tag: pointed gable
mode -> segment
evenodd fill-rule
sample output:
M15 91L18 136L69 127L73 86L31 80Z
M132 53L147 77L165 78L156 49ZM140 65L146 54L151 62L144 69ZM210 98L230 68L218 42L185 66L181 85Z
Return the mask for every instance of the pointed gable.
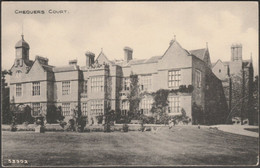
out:
M192 61L190 55L189 57L190 53L187 50L183 49L179 43L175 40L173 41L171 41L170 45L159 61L159 69L165 69L176 68L191 67L192 65Z
M189 51L191 55L194 55L195 56L206 63L210 69L212 66L211 62L208 48L203 48L201 49L191 50Z
M113 62L109 60L103 52L102 50L101 52L98 56L96 60L97 60L99 64L103 64L103 63L111 65L111 64L115 64Z
M201 49L191 50L189 52L193 55L197 57L202 60L204 60L204 56L206 51L206 48Z
M39 74L39 75L43 73L43 75L45 71L44 70L44 69L39 61L36 59L33 64L31 68L28 73L30 75Z
M212 68L213 73L221 80L225 80L228 76L228 66L226 65L219 59L214 65Z
M208 66L210 69L212 66L210 56L209 51L207 48L204 55L204 59L203 60Z

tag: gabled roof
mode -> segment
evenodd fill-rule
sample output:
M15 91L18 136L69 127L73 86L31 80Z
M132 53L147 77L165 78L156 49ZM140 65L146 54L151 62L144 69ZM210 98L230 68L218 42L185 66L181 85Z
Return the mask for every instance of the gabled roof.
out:
M46 65L41 64L41 65L45 71L52 72L53 72L53 70L54 66Z
M211 65L214 65L211 67L214 67L217 63L218 62L220 61L224 64L222 65L228 66L230 63L230 61L222 61L219 59L218 61ZM250 66L251 60L250 59L248 60L242 60L242 62L243 66Z
M123 60L115 60L111 62L114 62L112 63L119 66L123 66L124 63L125 65L125 61Z
M176 39L172 40L171 41L169 47L167 49L164 54L163 54L161 58L165 56L168 51L173 45L174 44L175 44L185 51L188 55L190 55L189 51L183 48L182 47L176 40Z
M79 70L79 67L76 65L67 65L69 66L55 67L53 68L53 72L59 72L72 71Z
M97 61L99 57L103 56L110 64L114 65L115 63L114 62L109 60L105 54L103 52L102 50L96 59Z
M222 61L219 59L214 63L212 63L212 68L219 62L220 62L225 66L229 65L229 61Z
M35 62L37 60L39 64L44 70L44 71L53 72L53 70L54 66L48 65L48 59L40 56L36 56L35 58Z
M149 59L147 59L145 63L154 63L159 62L157 61L163 57L161 56L154 56Z
M191 54L197 57L202 60L204 60L205 53L207 49L206 48L202 48L202 49L191 50L189 51L190 53Z
M140 64L144 63L146 59L132 59L134 60L130 60L127 65L133 65Z
M223 64L225 65L229 65L230 62L228 61L224 61Z
M219 58L216 62L212 63L212 69L218 62L222 62L223 63Z
M157 61L163 57L161 56L153 56L153 57L146 59L135 59L131 60L127 63L126 61L122 60L117 61L113 61L114 64L121 66L128 66L142 64L155 63L159 62Z

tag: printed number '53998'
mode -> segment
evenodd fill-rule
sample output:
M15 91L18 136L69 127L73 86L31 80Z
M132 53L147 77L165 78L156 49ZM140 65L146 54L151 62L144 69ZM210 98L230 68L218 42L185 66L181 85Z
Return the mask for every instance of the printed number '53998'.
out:
M28 164L28 161L26 160L20 160L8 159L8 163L17 164L21 163L22 164Z

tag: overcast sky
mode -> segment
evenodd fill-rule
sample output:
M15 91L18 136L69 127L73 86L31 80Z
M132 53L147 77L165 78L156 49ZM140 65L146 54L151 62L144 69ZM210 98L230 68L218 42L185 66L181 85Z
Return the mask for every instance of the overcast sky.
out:
M231 53L230 47L232 43L241 43L243 46L243 59L250 59L250 53L252 52L255 74L258 73L258 6L257 2L74 2L76 3L66 2L3 2L2 7L2 69L10 69L15 59L15 51L14 47L17 41L21 40L22 26L25 39L30 44L30 59L34 60L36 54L49 59L49 64L57 66L67 65L69 60L73 59L77 59L80 66L85 65L85 52L90 51L98 55L102 49L109 59L123 59L123 47L128 46L133 48L133 57L136 59L147 58L162 55L168 47L171 40L175 34L176 38L183 48L188 50L204 48L207 41L210 51L211 61L214 62L220 59L224 61L230 61ZM15 11L24 11L44 10L46 14L16 14ZM50 10L67 10L66 14L51 14L47 12Z

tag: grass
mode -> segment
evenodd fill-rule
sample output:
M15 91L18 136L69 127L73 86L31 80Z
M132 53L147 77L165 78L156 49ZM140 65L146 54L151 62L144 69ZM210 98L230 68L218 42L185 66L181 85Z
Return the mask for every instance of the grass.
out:
M43 134L31 132L14 132L2 131L2 148L3 164L8 166L8 159L21 159L28 160L30 166L82 166L105 165L254 165L257 163L258 147L258 138L249 137L245 136L232 134L213 129L203 128L199 129L191 126L177 126L171 129L162 128L155 134L150 131L146 132L132 131L127 133L119 132L106 133L100 132L79 133L67 132L47 132ZM13 163L11 166L15 166Z

